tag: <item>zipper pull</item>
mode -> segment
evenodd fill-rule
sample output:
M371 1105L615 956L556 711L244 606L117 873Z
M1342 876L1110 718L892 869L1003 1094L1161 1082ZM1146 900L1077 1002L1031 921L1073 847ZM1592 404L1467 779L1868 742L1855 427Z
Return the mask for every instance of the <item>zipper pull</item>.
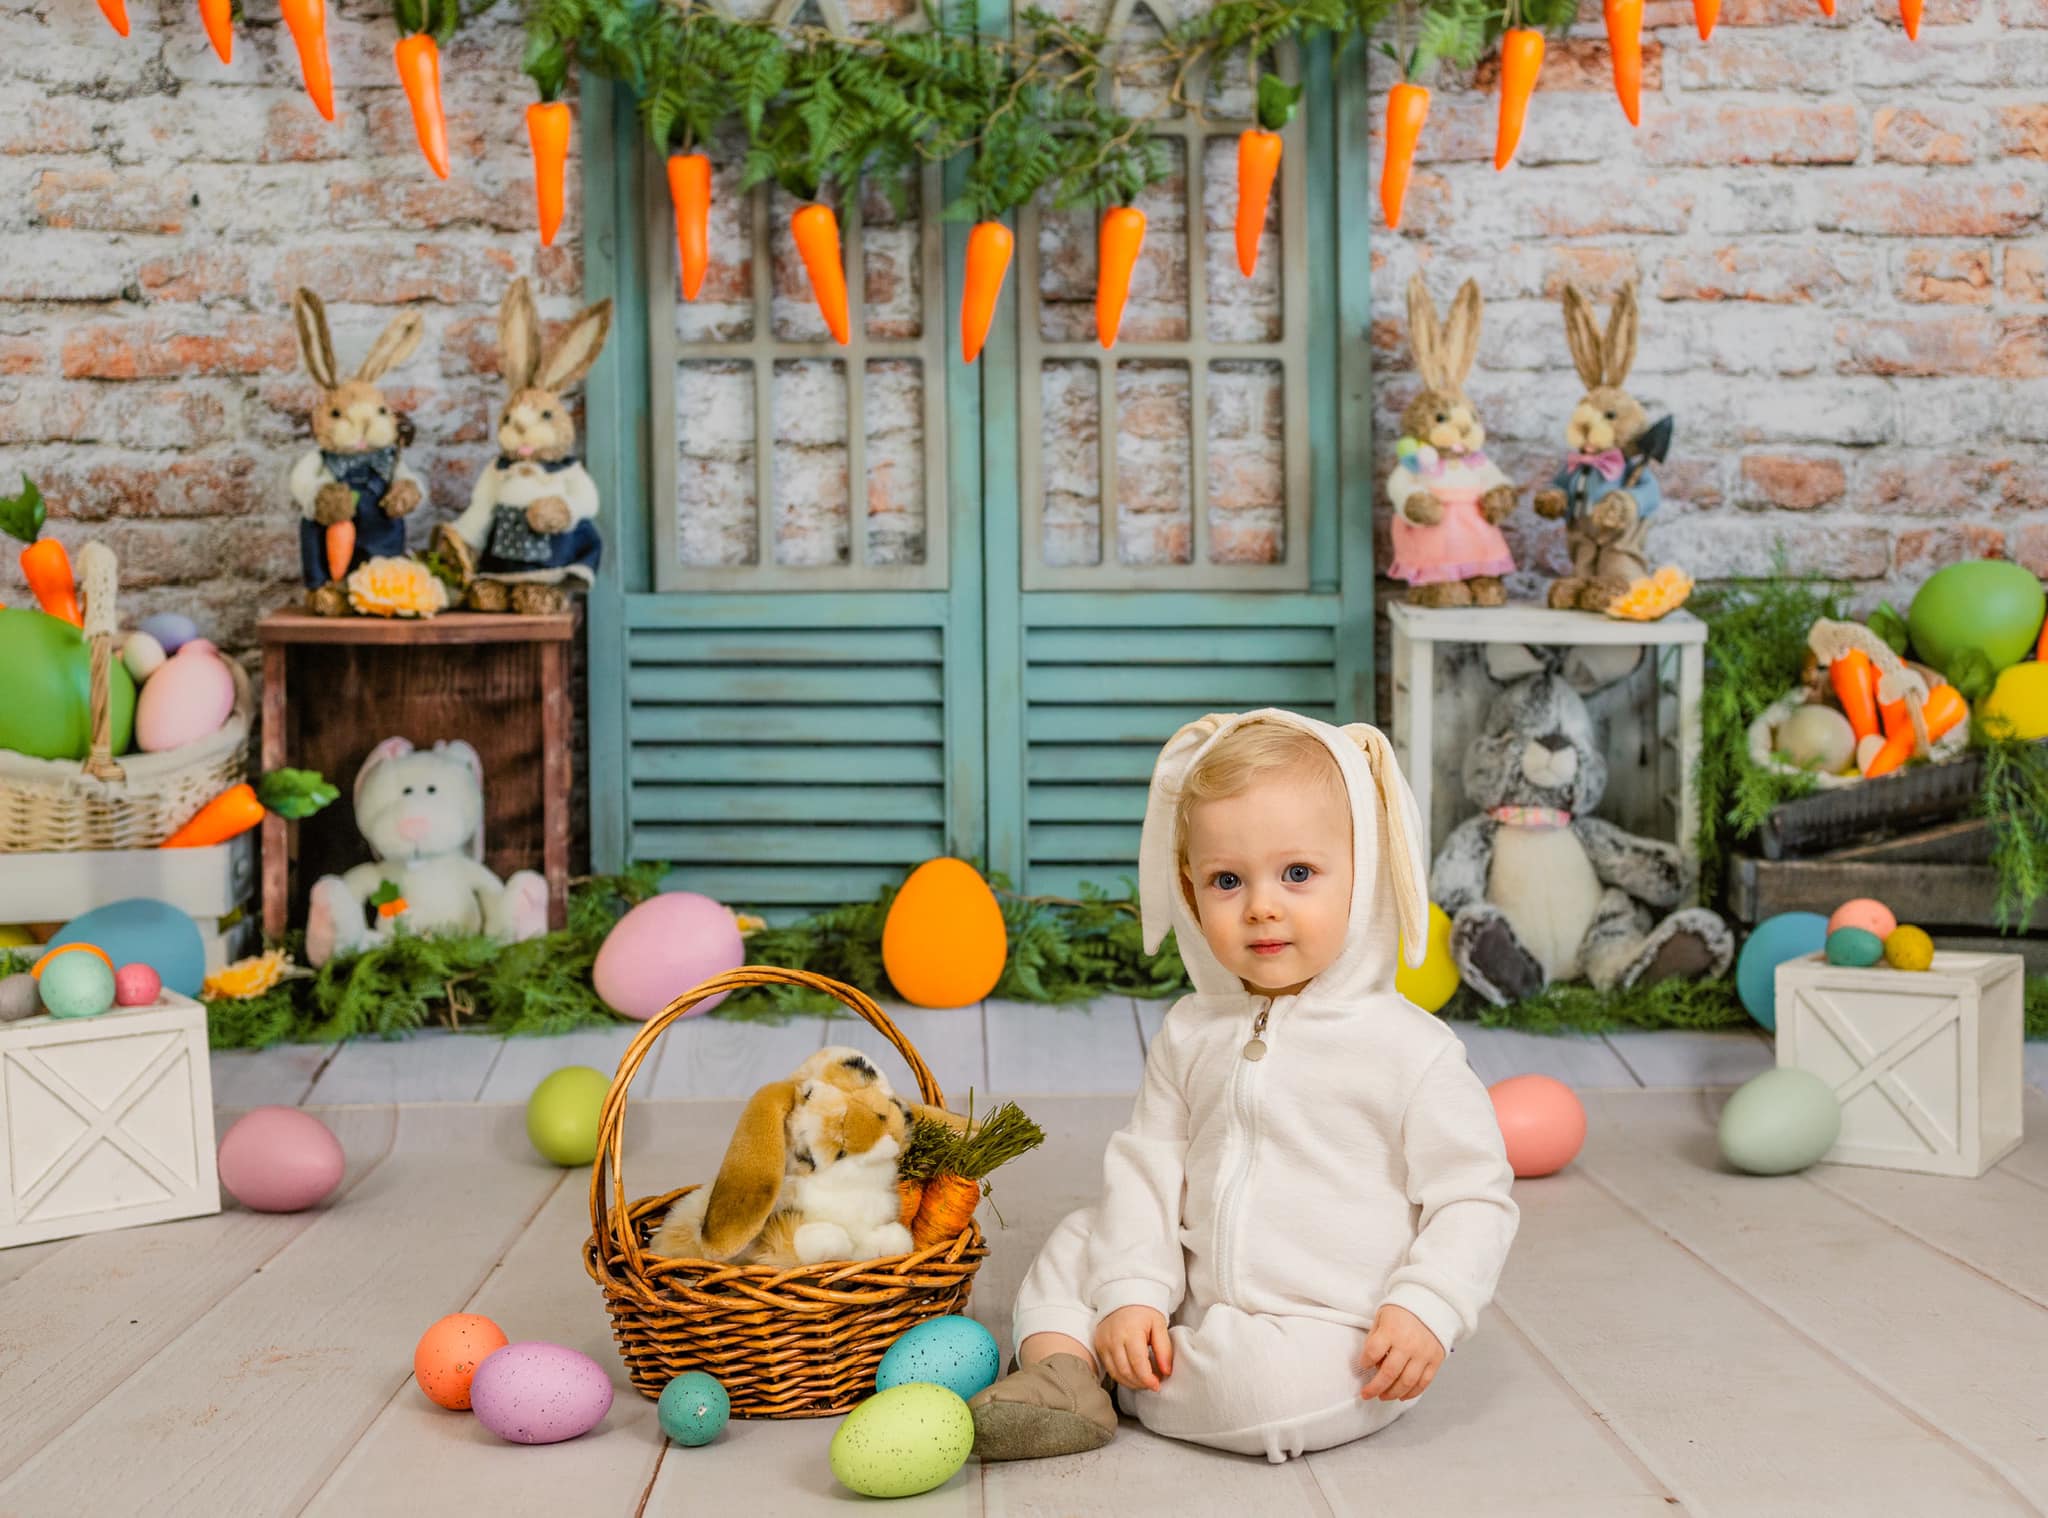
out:
M1243 1048L1242 1054L1244 1059L1251 1062L1261 1061L1266 1055L1268 1047L1261 1035L1265 1029L1273 1002L1269 999L1257 1014L1252 1030L1252 1035Z

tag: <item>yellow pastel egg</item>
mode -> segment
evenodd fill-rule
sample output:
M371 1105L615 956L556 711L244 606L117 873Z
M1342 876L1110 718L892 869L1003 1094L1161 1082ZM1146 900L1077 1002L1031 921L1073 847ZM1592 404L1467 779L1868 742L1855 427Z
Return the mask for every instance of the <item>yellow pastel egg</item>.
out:
M1412 968L1407 965L1404 953L1396 968L1396 986L1399 993L1428 1012L1438 1012L1458 989L1462 980L1451 953L1451 920L1438 905L1429 904L1428 948L1422 965Z
M1924 930L1910 925L1899 925L1884 940L1884 958L1893 968L1904 971L1923 972L1931 968L1934 951L1932 940Z
M2000 736L2007 736L2026 741L2048 737L2048 664L2030 660L2011 665L1999 673L1993 689L1980 705L1979 714L1989 730Z
M1006 928L996 896L971 864L944 856L924 863L910 874L892 902L884 924L881 949L885 970L897 993L914 1005L938 1008L965 1006L985 998L1001 978L1008 954Z

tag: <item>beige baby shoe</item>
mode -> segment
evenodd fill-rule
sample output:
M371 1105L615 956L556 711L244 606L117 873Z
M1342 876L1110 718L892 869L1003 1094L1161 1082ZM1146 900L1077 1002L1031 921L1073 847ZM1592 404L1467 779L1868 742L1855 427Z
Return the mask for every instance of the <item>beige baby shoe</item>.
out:
M1115 1437L1119 1415L1104 1382L1083 1358L1061 1353L1016 1371L977 1394L970 1402L976 1430L974 1451L984 1462L1039 1458L1078 1453L1100 1448Z

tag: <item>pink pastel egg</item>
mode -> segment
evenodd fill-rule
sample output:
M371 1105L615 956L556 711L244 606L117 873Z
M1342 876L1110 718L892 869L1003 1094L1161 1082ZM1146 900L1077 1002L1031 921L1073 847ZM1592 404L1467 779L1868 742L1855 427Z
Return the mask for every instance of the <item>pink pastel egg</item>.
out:
M157 669L138 695L135 722L135 745L146 752L163 752L214 734L226 723L234 708L235 688L227 666L210 641L199 639L186 643Z
M697 893L678 891L659 894L631 909L612 929L600 949L592 968L593 984L601 999L621 1015L643 1021L656 1016L670 1001L704 981L741 966L746 956L735 916L717 901ZM697 1004L692 1015L709 1011L724 999L722 993Z
M1518 1179L1551 1175L1574 1160L1584 1141L1587 1126L1584 1109L1571 1089L1553 1078L1533 1073L1505 1079L1489 1088L1511 1168Z
M1898 926L1894 913L1882 903L1870 898L1857 898L1844 903L1835 910L1828 920L1826 932L1830 934L1843 927L1861 928L1873 934L1881 941L1889 936Z
M161 980L156 970L146 963L132 963L120 967L115 974L115 1001L118 1006L150 1006L158 1000L161 990Z
M254 1109L235 1122L219 1142L218 1169L220 1183L248 1209L267 1212L296 1212L314 1206L334 1191L345 1171L345 1155L335 1135L317 1118L296 1108L269 1106Z

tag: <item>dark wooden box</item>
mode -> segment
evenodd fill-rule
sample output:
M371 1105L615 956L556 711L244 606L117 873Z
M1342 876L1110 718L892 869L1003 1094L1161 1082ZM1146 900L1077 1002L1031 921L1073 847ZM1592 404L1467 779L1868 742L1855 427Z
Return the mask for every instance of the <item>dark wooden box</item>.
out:
M452 612L422 621L319 617L296 612L272 613L258 627L264 658L262 766L318 769L342 792L338 802L301 823L267 817L263 826L263 929L267 938L303 923L311 882L369 859L369 849L354 827L351 795L355 774L372 749L386 737L403 736L424 749L439 740L466 739L481 755L485 777L485 863L500 879L521 868L541 869L549 884L551 924L561 927L566 911L571 815L571 694L569 666L577 613L539 617Z

